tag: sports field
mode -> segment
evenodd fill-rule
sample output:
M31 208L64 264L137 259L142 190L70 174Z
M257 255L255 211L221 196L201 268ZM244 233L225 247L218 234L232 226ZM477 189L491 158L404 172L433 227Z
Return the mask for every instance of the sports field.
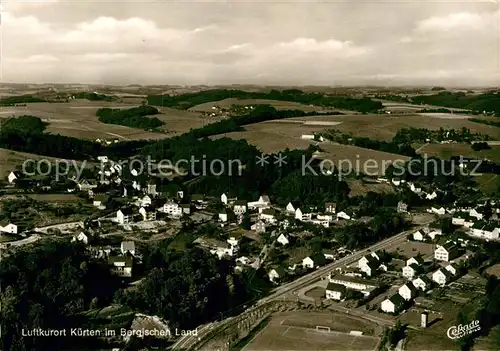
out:
M287 314L280 314L275 316L266 327L255 336L242 350L247 351L274 350L366 350L376 350L378 344L380 339L375 336L365 334L360 336L349 334L350 330L364 331L365 333L372 334L374 330L366 321L350 318L346 316L329 313L298 312ZM317 329L315 325L322 325L324 328Z

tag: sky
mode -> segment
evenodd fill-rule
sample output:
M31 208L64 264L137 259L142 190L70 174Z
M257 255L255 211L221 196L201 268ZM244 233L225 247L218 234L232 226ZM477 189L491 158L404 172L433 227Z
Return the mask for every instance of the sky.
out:
M373 85L390 86L413 85L471 86L498 86L500 82L500 0L470 1L390 0L262 1L197 1L163 0L155 1L101 0L3 0L1 6L1 81L6 82L41 83L132 84L178 84L185 85L208 84L317 85Z

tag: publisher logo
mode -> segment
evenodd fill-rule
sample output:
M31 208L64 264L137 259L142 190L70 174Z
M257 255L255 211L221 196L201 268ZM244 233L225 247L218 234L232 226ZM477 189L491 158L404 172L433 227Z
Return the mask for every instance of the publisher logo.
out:
M447 332L447 336L451 339L459 339L465 336L473 333L480 330L479 320L475 320L468 324L464 325L461 324L457 326L453 326L448 329Z

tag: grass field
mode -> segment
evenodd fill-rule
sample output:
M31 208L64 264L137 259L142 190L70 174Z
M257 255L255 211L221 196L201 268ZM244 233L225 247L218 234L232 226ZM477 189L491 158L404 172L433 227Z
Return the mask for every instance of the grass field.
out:
M494 162L500 162L500 146L492 146L491 149L478 151L474 151L469 144L456 143L452 144L426 144L422 145L419 149L419 154L423 155L427 155L429 157L434 156L438 157L442 159L448 159L453 156L473 157L479 159L488 159Z
M207 112L212 111L212 107L217 106L221 108L229 108L233 105L240 105L242 106L263 104L270 105L279 110L285 110L294 109L301 110L305 112L322 111L334 111L334 109L322 108L324 107L307 105L294 102L286 101L282 101L262 99L243 99L229 98L224 100L209 102L205 103L194 106L189 109L191 111L203 112Z
M55 134L59 134L72 137L88 139L94 139L98 138L127 140L140 139L154 139L165 138L166 134L149 132L139 129L99 122L95 114L98 108L104 107L115 108L129 108L138 106L137 104L121 103L114 102L90 101L77 99L67 103L31 103L24 107L4 107L0 113L0 118L6 118L11 116L30 115L37 116L49 124L46 131ZM166 120L174 118L178 112L180 118L184 116L183 111L176 112L166 111L165 115L158 115L158 118ZM174 124L172 132L176 131ZM163 128L169 130L168 125Z
M428 256L432 256L433 252L433 244L409 241L394 247L392 247L387 251L392 252L397 252L404 256L409 258L416 256L420 252L424 257L424 258Z
M308 312L295 312L288 314L281 314L274 316L266 328L257 334L243 350L247 351L256 350L375 350L379 341L379 337L369 336L356 336L348 334L351 330L357 330L361 331L366 330L373 332L375 326L371 326L368 322L348 317L344 315ZM330 327L332 331L316 331L316 325Z

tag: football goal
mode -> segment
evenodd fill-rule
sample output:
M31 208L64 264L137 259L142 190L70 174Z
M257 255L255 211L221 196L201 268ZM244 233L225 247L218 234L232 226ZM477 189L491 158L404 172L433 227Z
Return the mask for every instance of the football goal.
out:
M324 326L318 326L320 325L316 326L316 331L326 332L330 332L330 330L331 332L330 327Z

